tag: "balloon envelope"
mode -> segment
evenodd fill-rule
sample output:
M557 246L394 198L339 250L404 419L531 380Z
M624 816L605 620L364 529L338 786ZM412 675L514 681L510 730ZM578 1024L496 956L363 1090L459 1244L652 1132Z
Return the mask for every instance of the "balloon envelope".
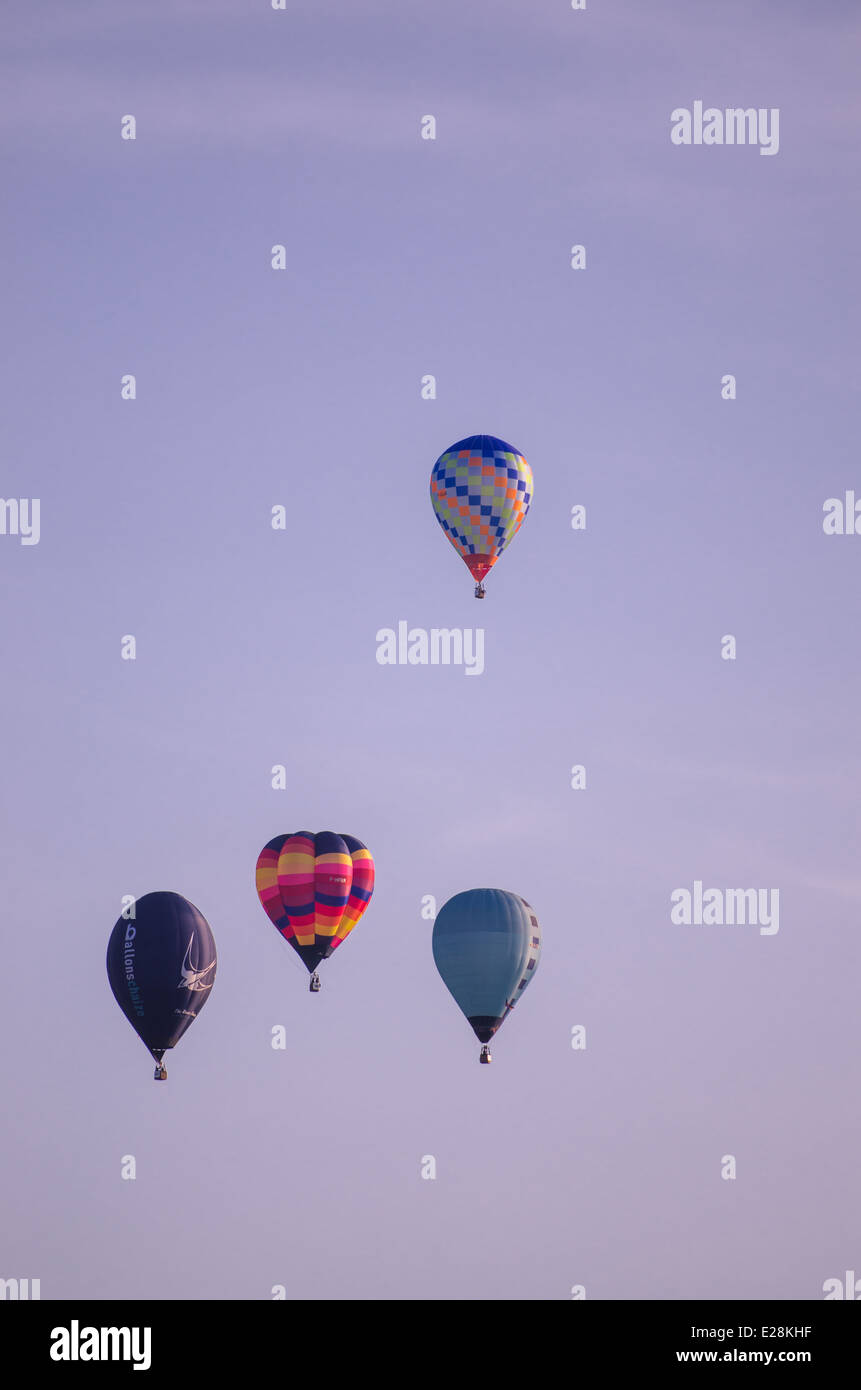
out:
M445 903L435 919L432 942L434 959L440 975L481 1042L487 1043L503 1022L532 979L540 957L541 935L537 918L530 905L516 894L496 889L476 889L457 894Z
M215 979L217 963L215 942L209 925L198 909L181 895L171 892L153 892L136 899L133 918L120 917L112 930L107 949L107 974L116 1001L150 1052L160 1061L164 1051L175 1046L205 1004Z
M327 832L303 832L275 837L261 850L256 869L256 887L262 906L281 934L297 952L310 973L344 941L362 916L373 893L374 879L374 860L365 845L354 837Z
M433 467L430 483L431 500L437 520L478 583L483 579L520 527L528 512L533 494L532 470L524 457L508 443L491 435L476 435L458 441L442 454Z

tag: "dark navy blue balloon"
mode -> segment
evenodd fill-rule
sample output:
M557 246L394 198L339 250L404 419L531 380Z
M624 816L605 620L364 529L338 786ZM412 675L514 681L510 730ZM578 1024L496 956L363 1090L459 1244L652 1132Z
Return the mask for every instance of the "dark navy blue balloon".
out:
M110 986L120 1007L161 1068L164 1052L175 1046L209 998L217 968L216 946L209 924L196 907L180 895L172 892L153 892L136 899L133 918L120 917L113 928L107 948L107 969Z
M516 894L496 889L476 889L457 894L445 903L435 919L432 944L434 959L441 977L469 1022L480 1042L487 1044L522 995L533 976L540 957L541 935L537 918L530 905Z

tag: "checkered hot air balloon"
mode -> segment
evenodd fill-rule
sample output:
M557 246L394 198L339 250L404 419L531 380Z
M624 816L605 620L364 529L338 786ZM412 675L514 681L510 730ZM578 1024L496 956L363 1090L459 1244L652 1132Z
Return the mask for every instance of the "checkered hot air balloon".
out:
M372 896L374 883L374 861L368 849L355 837L327 832L312 833L303 831L273 838L260 853L256 869L256 887L262 906L281 934L296 951L312 975L311 989L314 993L320 988L315 968L340 945L361 918Z
M433 466L430 483L430 495L436 517L451 543L465 562L476 583L475 597L484 597L483 580L526 517L533 495L532 469L524 457L508 443L491 435L477 435L460 440L444 452Z

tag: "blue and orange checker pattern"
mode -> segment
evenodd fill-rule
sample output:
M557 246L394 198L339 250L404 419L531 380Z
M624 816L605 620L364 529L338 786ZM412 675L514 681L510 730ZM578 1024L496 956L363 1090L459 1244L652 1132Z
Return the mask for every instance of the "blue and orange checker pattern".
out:
M519 529L527 515L533 494L532 470L524 457L505 441L489 435L479 435L460 440L442 454L432 469L430 485L431 500L437 519L451 542L475 576L477 570L486 573Z

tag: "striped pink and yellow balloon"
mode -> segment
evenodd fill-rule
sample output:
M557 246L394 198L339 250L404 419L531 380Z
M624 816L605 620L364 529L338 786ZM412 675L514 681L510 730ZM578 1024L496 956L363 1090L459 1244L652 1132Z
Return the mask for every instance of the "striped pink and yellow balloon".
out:
M374 861L366 846L352 836L302 831L276 837L263 848L257 861L256 886L260 901L270 919L298 953L310 972L343 942L361 918L372 896L374 883Z

